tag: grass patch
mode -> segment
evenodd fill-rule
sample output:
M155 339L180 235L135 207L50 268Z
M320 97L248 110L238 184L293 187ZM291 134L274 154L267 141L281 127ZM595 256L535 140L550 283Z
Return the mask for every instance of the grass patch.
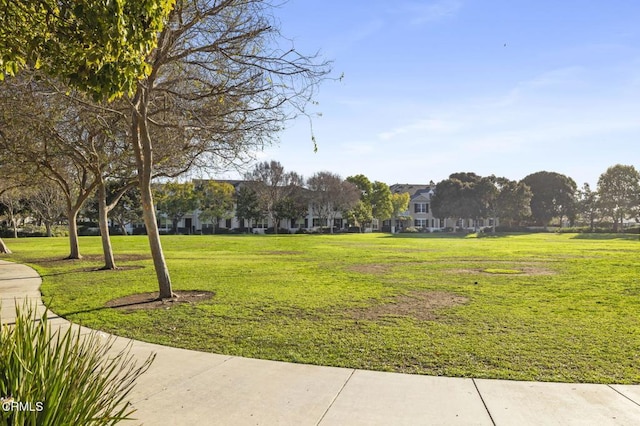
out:
M640 330L636 316L640 309L640 280L637 260L639 241L616 238L576 238L575 234L504 235L498 238L473 238L421 235L417 237L374 234L354 235L206 236L165 236L162 241L176 291L210 292L216 296L191 303L178 303L168 309L123 310L104 307L111 300L158 291L145 237L120 236L113 239L119 271L100 271L100 239L84 236L80 242L85 261L61 261L68 251L65 238L7 240L14 254L2 258L31 264L44 278L42 289L45 301L53 311L77 323L140 340L204 351L294 362L435 375L526 380L640 384Z

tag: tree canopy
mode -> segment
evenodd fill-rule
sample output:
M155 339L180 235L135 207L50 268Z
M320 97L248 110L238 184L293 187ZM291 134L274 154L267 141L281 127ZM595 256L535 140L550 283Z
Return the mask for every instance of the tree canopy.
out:
M16 75L21 69L30 68L40 69L46 74L61 80L92 95L95 99L114 98L133 91L139 79L149 74L151 67L146 60L151 51L155 48L158 34L162 29L175 0L81 0L68 1L47 0L0 0L0 80L6 75Z
M392 194L388 185L385 183L378 181L372 183L372 190L369 199L371 206L373 217L380 220L386 220L391 218L393 213Z
M529 205L531 194L528 187L524 184L501 177L492 176L483 177L473 173L453 173L449 178L438 183L435 189L435 193L432 199L432 207L436 216L441 217L464 218L494 218L494 231L497 218L511 224L528 216L530 212Z
M526 176L522 181L530 188L532 195L530 204L532 217L546 227L553 218L575 215L575 209L577 185L573 179L564 175L554 172L541 171Z
M169 182L156 187L155 195L158 205L158 211L162 213L172 221L172 228L174 233L178 233L178 223L185 215L194 211L199 207L199 198L194 184L190 182L183 183L177 182Z
M202 182L196 186L196 192L199 202L199 211L200 209L199 219L204 222L210 222L214 224L214 233L219 220L230 217L233 211L235 194L235 189L233 185L225 182L209 181Z
M614 231L618 231L625 217L634 215L638 216L638 207L640 203L640 173L632 166L618 164L608 168L599 178L598 183L599 204L604 213L612 219L614 224Z

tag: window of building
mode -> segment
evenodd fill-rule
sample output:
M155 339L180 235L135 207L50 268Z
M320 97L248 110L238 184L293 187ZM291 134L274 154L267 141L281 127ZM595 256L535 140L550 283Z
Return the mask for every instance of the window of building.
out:
M428 213L428 204L426 203L415 203L414 206L414 213Z
M427 219L415 219L414 222L414 226L418 228L422 228L427 227Z

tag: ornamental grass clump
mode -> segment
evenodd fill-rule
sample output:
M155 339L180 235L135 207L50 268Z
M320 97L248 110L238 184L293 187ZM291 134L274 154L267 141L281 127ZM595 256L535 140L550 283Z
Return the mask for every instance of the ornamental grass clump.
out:
M46 312L38 318L33 307L25 304L22 308L16 306L16 324L0 325L0 425L112 425L122 420L130 419L134 410L126 398L134 386L135 380L149 368L155 356L151 355L139 366L130 354L131 342L120 352L113 350L115 337L101 337L97 331L81 336L77 326L63 331L49 324Z

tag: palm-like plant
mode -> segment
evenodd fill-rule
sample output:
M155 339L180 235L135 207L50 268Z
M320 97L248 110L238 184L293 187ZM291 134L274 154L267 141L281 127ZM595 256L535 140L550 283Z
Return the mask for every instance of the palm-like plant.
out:
M64 332L59 329L53 329L48 320L46 312L38 318L33 307L26 304L22 308L16 306L16 324L0 325L0 396L3 400L0 416L0 423L14 425L112 425L122 420L129 419L134 410L126 398L134 386L135 380L149 368L155 356L151 355L139 366L130 353L131 342L119 353L114 350L115 337L104 338L96 331L82 336L77 328L70 327Z

